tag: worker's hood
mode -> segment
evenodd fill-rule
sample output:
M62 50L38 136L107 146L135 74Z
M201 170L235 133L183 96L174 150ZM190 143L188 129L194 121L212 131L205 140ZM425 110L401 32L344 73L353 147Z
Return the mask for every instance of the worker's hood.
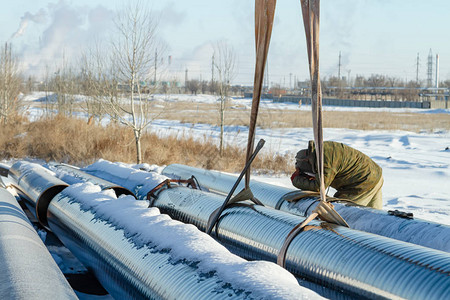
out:
M300 169L301 172L313 173L317 173L316 170L317 170L316 166L315 149L314 141L309 141L308 145L308 149L303 149L298 152L295 158L296 158L296 168Z

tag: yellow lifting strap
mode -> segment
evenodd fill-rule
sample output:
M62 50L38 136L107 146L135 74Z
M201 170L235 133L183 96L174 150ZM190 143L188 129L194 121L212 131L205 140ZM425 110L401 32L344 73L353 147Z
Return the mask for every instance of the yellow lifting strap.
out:
M307 45L311 85L311 98L313 127L314 137L316 148L316 155L318 171L318 177L320 185L320 203L313 212L317 213L319 218L325 221L349 227L347 223L336 211L331 203L327 202L324 180L323 147L322 107L322 96L319 71L319 42L320 20L320 0L301 0L302 13Z
M255 0L255 33L256 55L255 71L252 101L247 148L246 157L246 164L247 164L254 150L255 132L260 99L265 66L267 58L272 30L276 3L276 0ZM250 166L245 173L245 187L249 189L250 177Z

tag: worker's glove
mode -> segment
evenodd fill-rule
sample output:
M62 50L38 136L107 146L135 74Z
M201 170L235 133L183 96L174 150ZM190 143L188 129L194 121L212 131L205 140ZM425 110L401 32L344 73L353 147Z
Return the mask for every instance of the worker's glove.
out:
M299 169L295 169L297 170L291 175L291 180L293 183L294 178L298 176L300 174L300 170Z

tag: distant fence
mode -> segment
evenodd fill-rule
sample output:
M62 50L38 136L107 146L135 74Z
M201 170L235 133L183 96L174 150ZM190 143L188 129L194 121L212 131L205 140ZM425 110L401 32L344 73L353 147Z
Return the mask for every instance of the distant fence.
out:
M430 108L430 102L426 101L422 102L404 101L396 101L374 100L361 100L343 99L327 98L323 98L322 102L324 106L337 106L360 107L385 108ZM273 98L273 102L288 102L299 103L300 100L302 104L311 104L311 98L307 97L298 97L286 96L286 97Z
M358 107L385 108L414 108L427 109L431 108L430 101L413 102L415 101L397 101L375 100L357 100L347 99L327 98L323 98L322 102L324 106L335 106ZM265 99L273 99L273 103L299 103L301 100L301 104L311 104L311 98L308 97L292 96L272 97L271 98L267 97ZM246 98L252 98L252 93L245 93L244 96ZM266 95L271 95L269 94L263 94ZM263 96L260 98L264 99Z
M273 94L266 93L262 93L264 94L261 94L261 99L270 99L270 100L274 99ZM244 92L244 98L252 98L253 94L254 93L248 92Z

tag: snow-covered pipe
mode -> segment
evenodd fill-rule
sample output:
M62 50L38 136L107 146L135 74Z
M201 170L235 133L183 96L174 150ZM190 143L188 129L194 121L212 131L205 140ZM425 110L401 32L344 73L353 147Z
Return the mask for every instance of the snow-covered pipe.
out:
M49 225L51 229L74 255L88 268L92 270L105 289L116 299L220 299L225 295L236 298L244 298L245 293L239 297L238 291L226 285L221 278L213 275L204 274L191 262L172 259L170 254L163 249L157 249L157 245L148 245L143 246L134 241L132 237L126 238L128 229L118 227L105 220L93 211L82 209L80 199L67 194L63 191L52 200L49 207Z
M62 273L38 235L22 209L16 200L7 190L0 188L0 290L0 299L77 299L77 297Z
M102 190L113 189L117 196L124 195L130 195L134 197L136 196L130 190L121 186L100 178L84 172L78 168L70 165L64 164L50 164L50 168L56 172L58 178L69 184L74 184L82 182L90 182L101 187Z
M113 163L102 159L85 168L82 169L82 171L109 181L124 187L133 192L137 199L145 200L148 192L152 190L156 186L168 178L154 172L149 172L132 168L126 164L120 163Z
M318 221L313 221L301 233L294 238L286 253L285 268L299 278L306 278L324 286L344 291L354 296L371 298L444 299L450 295L450 257L448 253L411 244L380 236ZM294 226L302 222L305 218L288 213L253 204L231 206L225 210L216 226L217 239L230 250L242 257L252 260L266 260L275 262L285 239ZM181 187L162 190L153 204L171 217L186 223L192 223L205 232L209 215L221 205L224 199L219 195Z
M347 222L351 228L376 234L423 246L443 251L450 252L450 226L415 218L413 219L407 219L388 214L386 211L352 205L344 203L334 202L335 208L339 213ZM274 185L253 180L250 184L251 189L253 193L264 205L302 216L307 216L311 213L318 203L319 197L307 197L295 202L291 203L286 200L287 197L297 193L302 193L298 190ZM197 179L201 186L226 195L231 189L237 177L219 172L206 170L178 164L173 164L166 167L161 173L172 178L180 179L190 178L193 174ZM236 192L239 192L244 186L242 181Z
M37 219L44 227L48 228L47 217L47 208L52 198L68 186L67 184L54 176L55 174L51 171L38 164L25 161L18 161L11 166L8 176L13 186L24 200L27 206Z

